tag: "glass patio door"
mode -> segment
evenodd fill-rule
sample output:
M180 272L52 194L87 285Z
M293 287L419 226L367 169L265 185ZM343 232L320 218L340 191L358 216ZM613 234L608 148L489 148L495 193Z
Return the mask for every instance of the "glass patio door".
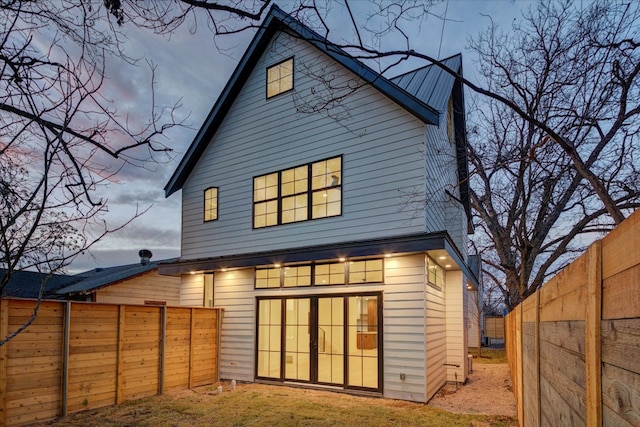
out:
M379 390L381 337L379 336L380 294L324 296L266 299L258 300L257 376L269 379L341 386L347 388L359 388Z

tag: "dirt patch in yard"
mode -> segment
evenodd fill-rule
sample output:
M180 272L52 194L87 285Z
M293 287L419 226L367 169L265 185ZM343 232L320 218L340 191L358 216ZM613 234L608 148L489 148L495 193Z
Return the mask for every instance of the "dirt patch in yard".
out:
M513 392L507 364L502 363L494 364L480 364L474 359L473 371L464 385L447 385L439 391L429 403L429 405L454 413L500 415L515 417L517 413L515 398Z

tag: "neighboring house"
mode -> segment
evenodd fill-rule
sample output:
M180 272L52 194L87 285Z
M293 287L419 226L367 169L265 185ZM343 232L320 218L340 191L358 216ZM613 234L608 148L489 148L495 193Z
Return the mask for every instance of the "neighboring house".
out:
M446 381L464 382L467 377L467 284L476 285L476 279L466 263L467 234L471 231L465 148L463 87L437 66L424 67L391 79L376 73L274 6L256 35L165 189L167 197L182 189L182 256L176 263L160 264L160 273L182 277L180 304L190 306L213 305L224 309L221 334L220 369L221 378L274 383L296 383L426 403ZM457 72L463 72L459 54L442 62Z
M168 276L162 276L158 274L158 262L171 262L173 260L150 261L151 251L140 250L141 262L134 264L94 269L70 277L75 278L75 283L58 289L55 293L58 298L117 304L163 305L176 306L180 305L180 290L181 282L180 278Z
M27 271L15 271L11 273L9 281L3 290L1 297L26 298L34 299L39 297L41 288L44 281L43 297L44 299L58 298L55 291L79 280L71 276ZM0 278L4 277L8 270L0 269Z

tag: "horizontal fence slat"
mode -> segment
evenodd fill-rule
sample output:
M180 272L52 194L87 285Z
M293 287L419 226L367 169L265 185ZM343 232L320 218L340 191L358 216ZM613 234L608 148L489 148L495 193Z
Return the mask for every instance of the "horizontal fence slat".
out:
M54 418L64 412L69 413L111 405L124 401L158 394L160 390L187 387L192 377L194 384L211 384L217 380L217 309L166 307L72 302L70 312L66 398L63 394L64 329L65 301L43 301L37 319L30 327L0 349L0 426L25 425ZM35 301L8 298L0 300L0 332L5 336L29 318L35 306ZM164 376L161 376L162 310L167 310L167 319ZM193 370L189 366L188 359L194 360ZM161 387L161 378L165 378L165 387Z
M640 425L640 249L640 211L637 211L603 239L592 244L587 251L538 290L539 304L535 304L531 296L506 316L506 350L518 406L520 425ZM533 392L537 386L540 391L538 420L532 405L537 404ZM534 324L538 325L538 341L535 340ZM537 361L539 368L538 376L534 373ZM536 357L536 344L540 352ZM518 388L521 383L524 393Z

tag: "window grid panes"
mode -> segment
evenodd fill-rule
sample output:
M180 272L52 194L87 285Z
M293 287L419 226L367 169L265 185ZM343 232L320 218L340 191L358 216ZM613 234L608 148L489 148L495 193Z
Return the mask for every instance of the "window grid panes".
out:
M341 215L341 183L342 179L341 172L341 158L334 158L318 162L312 164L312 219L327 217L336 216Z
M278 224L278 173L270 174L254 178L254 228L260 228Z
M255 275L255 287L259 289L288 287L326 286L335 285L356 285L370 283L384 283L384 262L382 258L344 262L323 262L315 264L295 265L276 267L266 267L256 268ZM440 282L441 284L443 276L440 272Z
M279 298L272 300L260 300L258 307L258 349L257 374L259 377L280 378L280 371L281 337L281 312L282 302Z
M349 264L349 284L366 283L381 283L384 281L383 276L383 263L382 259L376 259L372 260L354 261Z
M284 267L283 274L283 286L286 287L311 286L311 265L306 265L304 266L298 266Z
M345 262L339 263L321 264L315 265L314 285L341 285L345 284Z
M342 160L340 156L330 159L324 160L269 174L255 177L253 181L254 187L253 193L254 209L254 228L258 228L341 215L342 199Z
M293 89L293 57L287 60L267 68L267 98L269 98Z
M212 221L217 219L218 213L218 188L213 187L205 190L204 197L204 221Z
M255 288L276 288L280 287L281 268L264 268L260 269L256 269L255 280Z
M427 270L428 282L435 287L442 290L444 283L444 269L431 258L427 256Z

